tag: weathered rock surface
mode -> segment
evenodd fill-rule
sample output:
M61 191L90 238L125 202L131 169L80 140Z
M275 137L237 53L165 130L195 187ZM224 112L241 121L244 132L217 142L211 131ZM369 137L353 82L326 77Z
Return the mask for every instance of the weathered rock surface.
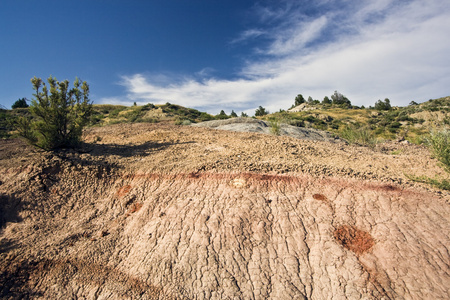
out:
M238 117L239 118L234 118L222 120L216 120L193 124L192 126L197 127L213 128L220 130L226 130L240 132L252 132L268 134L273 134L271 131L270 123L262 120ZM312 128L303 128L286 124L278 124L279 128L278 135L294 137L295 138L307 140L322 141L334 142L341 141L339 138L334 136L328 132L314 129Z
M0 296L5 299L35 298L40 299L447 299L450 291L449 257L449 196L447 192L424 188L409 182L403 173L420 176L429 172L440 174L439 168L425 149L412 145L395 145L403 154L392 156L386 148L375 151L364 148L262 135L160 125L135 124L90 129L86 134L84 152L64 151L53 154L43 153L16 142L0 142L0 155Z

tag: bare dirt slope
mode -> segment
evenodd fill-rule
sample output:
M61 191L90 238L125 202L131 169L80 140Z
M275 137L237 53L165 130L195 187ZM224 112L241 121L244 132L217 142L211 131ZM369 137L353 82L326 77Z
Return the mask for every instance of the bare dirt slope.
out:
M448 299L450 283L449 267L450 225L449 193L410 182L406 175L446 176L426 149L413 145L390 144L380 145L374 150L337 143L309 141L258 134L156 124L131 124L88 129L85 134L85 144L81 151L63 151L53 154L41 152L16 141L0 141L0 297L6 299L333 299Z

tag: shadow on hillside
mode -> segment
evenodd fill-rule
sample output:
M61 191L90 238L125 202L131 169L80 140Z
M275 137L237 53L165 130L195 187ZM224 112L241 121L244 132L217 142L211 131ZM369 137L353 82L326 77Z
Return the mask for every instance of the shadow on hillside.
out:
M147 142L142 144L136 145L130 145L108 144L83 144L81 148L81 152L87 153L93 156L107 156L114 155L123 157L146 156L150 155L153 152L163 150L171 146L181 144L190 144L195 142L171 143L165 143Z
M0 271L0 299L28 299L41 298L43 295L43 293L39 291L35 291L32 286L29 285L30 280L30 276L35 273L39 266L36 262L28 261L25 260L21 262L13 264L7 267L2 267Z
M12 222L17 223L23 221L19 214L21 207L20 199L14 198L16 197L0 194L0 232L5 227L7 223ZM0 241L0 254L9 252L17 247L17 244L3 235Z
M145 157L174 145L189 144L196 143L192 142L157 143L153 142L148 142L137 145L131 145L84 143L75 149L60 149L47 153L45 166L42 170L43 176L51 181L57 181L59 172L64 168L72 166L79 170L83 170L93 172L97 178L105 178L113 176L119 170L124 168L124 164L128 162L119 158L133 158ZM54 161L55 156L62 160L60 161ZM49 186L44 189L48 190Z
M22 220L23 219L19 216L20 204L20 200L12 196L11 196L0 194L0 229L1 229L9 222L21 222Z

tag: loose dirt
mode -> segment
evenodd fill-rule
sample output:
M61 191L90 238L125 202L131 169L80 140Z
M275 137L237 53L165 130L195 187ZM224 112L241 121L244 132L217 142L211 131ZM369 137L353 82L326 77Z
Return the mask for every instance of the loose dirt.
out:
M0 297L7 299L361 299L448 299L450 285L449 266L450 225L449 193L409 181L408 176L448 177L425 147L398 143L379 144L373 149L347 145L340 142L305 140L290 137L159 124L120 124L85 130L83 147L77 151L69 150L47 153L31 147L18 140L0 141Z

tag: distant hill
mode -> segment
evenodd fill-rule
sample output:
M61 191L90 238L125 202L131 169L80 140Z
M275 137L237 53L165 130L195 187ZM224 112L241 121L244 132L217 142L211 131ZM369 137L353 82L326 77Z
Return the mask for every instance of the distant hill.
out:
M326 105L320 104L309 105L305 103L290 111L282 111L256 118L275 123L283 123L300 127L306 127L328 131L351 141L354 135L363 135L372 140L381 140L406 139L414 143L421 143L424 136L433 128L439 129L450 125L450 96L436 99L419 104L413 102L407 107L393 107L389 110L377 110L373 108L362 108L358 107L344 108L330 104ZM141 106L128 106L103 104L93 106L94 110L91 120L90 126L103 126L121 123L166 123L180 125L187 125L206 121L232 118L224 113L215 116L198 110L169 103L158 105L149 104ZM12 110L0 109L0 138L7 138L14 135L14 125L19 117L29 115L28 108L19 108Z
M347 108L342 108L338 106L318 104L313 105L303 104L290 111L283 111L263 116L262 119L273 122L285 123L301 127L310 127L335 133L340 136L347 139L349 138L348 134L355 134L357 133L370 136L375 140L382 140L405 139L415 143L421 143L424 136L432 129L441 129L450 125L450 97L437 98L420 104L412 103L408 106L404 107L393 107L388 110L377 110L373 108L361 108L357 107Z

